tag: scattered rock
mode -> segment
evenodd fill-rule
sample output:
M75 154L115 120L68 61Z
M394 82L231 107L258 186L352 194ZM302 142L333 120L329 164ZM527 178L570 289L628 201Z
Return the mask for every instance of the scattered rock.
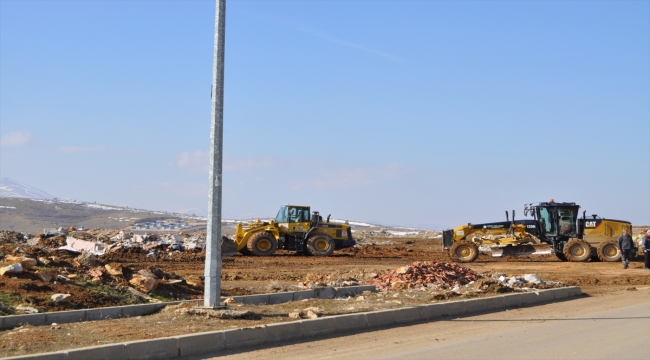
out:
M15 263L17 264L13 264L0 268L0 276L7 274L14 274L21 273L23 270L23 266L19 263Z
M320 316L324 313L323 309L322 309L315 307L309 307L304 309L303 308L303 312L312 312Z
M232 319L242 319L257 320L261 318L261 316L251 311L240 311L227 309L227 310L208 309L202 308L182 308L174 311L181 315L197 315L204 316L207 318Z
M34 314L39 312L36 308L28 306L23 305L19 305L15 307L16 313L21 314Z
M302 317L300 312L292 312L288 314L289 318L296 319L301 319Z
M228 305L231 304L236 304L236 301L233 297L229 297L224 300L224 304Z
M101 263L97 258L97 256L89 252L85 252L75 259L78 263L85 266L92 267L101 265Z
M523 274L523 279L527 282L531 284L540 284L541 282L541 280L537 275L533 274L525 274L524 276Z
M36 275L41 281L48 283L52 280L53 276L49 274L41 272L37 272Z
M71 294L55 294L51 296L51 300L56 303L66 302L70 300Z
M399 274L409 274L413 271L411 267L407 266L403 267L401 267L396 270L396 273Z
M123 276L123 269L121 264L117 264L113 263L115 264L106 264L104 267L109 274L113 276Z
M310 310L310 312L309 310L305 316L306 318L311 319L316 319L320 316L319 315Z
M143 291L148 292L154 290L158 287L160 280L152 276L146 276L139 274L135 274L129 282L131 284Z
M4 261L11 263L20 263L25 270L26 270L30 269L38 264L37 260L32 258L24 257L18 257L10 255L5 257Z

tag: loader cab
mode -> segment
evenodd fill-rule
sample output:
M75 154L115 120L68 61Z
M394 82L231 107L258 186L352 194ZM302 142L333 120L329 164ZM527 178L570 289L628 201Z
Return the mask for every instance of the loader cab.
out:
M578 216L579 206L574 203L559 203L552 202L548 203L541 203L535 207L535 216L539 224L540 235L545 238L559 238L576 237L577 233L577 229L576 225Z
M306 206L282 205L276 217L275 222L278 223L294 223L292 224L310 222L310 207Z

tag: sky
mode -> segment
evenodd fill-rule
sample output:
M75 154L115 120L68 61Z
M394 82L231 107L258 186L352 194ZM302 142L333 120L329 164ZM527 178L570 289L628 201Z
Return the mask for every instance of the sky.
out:
M273 217L282 203L302 204L335 218L441 230L463 224L505 220L504 210L515 210L521 219L525 203L548 201L576 202L589 214L650 225L650 1L242 1L228 0L226 14L223 205L224 218ZM149 209L206 214L207 208L209 134L215 1L34 1L0 0L0 174L64 198Z

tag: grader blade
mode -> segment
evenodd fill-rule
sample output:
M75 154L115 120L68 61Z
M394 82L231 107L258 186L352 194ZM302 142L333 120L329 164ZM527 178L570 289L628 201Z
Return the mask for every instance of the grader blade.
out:
M492 256L495 257L511 256L526 255L548 255L554 253L552 247L548 245L535 245L525 244L527 245L522 245L499 247L495 247L491 248Z

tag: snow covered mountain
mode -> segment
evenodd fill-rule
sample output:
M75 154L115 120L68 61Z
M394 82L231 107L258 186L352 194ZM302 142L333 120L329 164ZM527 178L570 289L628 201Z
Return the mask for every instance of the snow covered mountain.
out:
M6 177L0 178L0 197L24 198L41 199L52 199L56 197L42 190L33 187L15 180Z

